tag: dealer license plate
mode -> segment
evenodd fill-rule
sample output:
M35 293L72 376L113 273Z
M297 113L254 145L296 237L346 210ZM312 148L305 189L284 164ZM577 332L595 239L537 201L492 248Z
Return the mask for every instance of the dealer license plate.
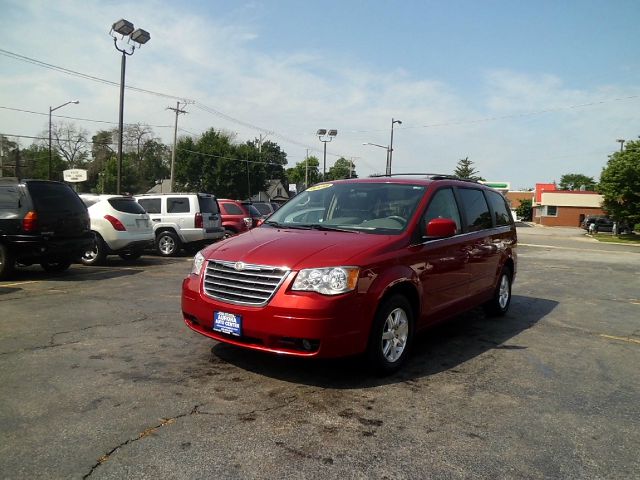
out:
M232 335L237 336L241 336L241 328L242 316L224 312L214 312L214 317L213 330L218 332Z

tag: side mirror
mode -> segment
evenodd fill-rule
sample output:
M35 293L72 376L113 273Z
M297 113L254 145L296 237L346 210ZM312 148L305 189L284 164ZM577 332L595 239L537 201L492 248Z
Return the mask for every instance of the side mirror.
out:
M447 218L437 218L431 220L427 225L426 232L426 236L432 238L441 238L450 237L455 235L457 230L457 226L455 222L451 219Z

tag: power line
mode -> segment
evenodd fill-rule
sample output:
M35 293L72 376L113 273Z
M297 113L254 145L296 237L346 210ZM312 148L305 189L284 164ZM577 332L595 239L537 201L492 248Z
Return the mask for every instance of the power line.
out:
M114 122L102 120L84 118L67 116L61 115L57 115L53 114L52 116L58 118L74 120L79 121L83 121L95 123L112 124L117 125L119 122ZM48 113L34 111L15 108L3 106L0 106L0 109L38 115L48 116ZM173 125L154 125L142 124L150 127L159 128L171 128ZM126 123L125 125L130 126L134 126L139 124L137 123Z
M243 121L194 100L190 100L186 98L131 86L125 85L126 89L130 90L162 97L194 103L196 107L206 112L250 129L260 131L277 137L291 144L304 148L309 148L313 151L320 151L316 148L291 139L274 131ZM2 49L0 49L0 54L13 59L21 61L69 75L88 80L108 85L120 87L120 83L51 64L29 57ZM345 156L328 152L330 156L341 157Z

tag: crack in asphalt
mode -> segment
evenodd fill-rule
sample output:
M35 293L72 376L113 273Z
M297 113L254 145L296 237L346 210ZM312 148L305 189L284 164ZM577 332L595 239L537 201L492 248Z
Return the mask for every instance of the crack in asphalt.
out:
M173 424L179 419L194 415L199 415L228 416L228 412L209 412L201 410L204 405L197 404L188 412L171 417L165 418L158 424L145 429L134 438L130 438L116 446L100 457L94 465L90 468L89 472L82 477L85 480L91 476L99 466L105 463L114 454L119 450L124 447L152 435L159 429L165 426ZM286 407L294 402L298 399L297 394L284 398L282 402L275 406L262 409L256 409L245 412L240 412L236 414L239 419L247 421L255 420L254 414L271 411Z
M55 343L55 337L59 335L81 332L95 328L104 327L112 327L149 320L149 316L143 313L140 317L130 321L113 324L98 324L85 327L76 330L56 332L51 335L48 345L42 345L4 352L0 352L0 356L2 356L26 352L30 352L71 345L79 343L81 341L75 341L59 343Z
M165 418L157 425L148 428L144 430L135 437L134 438L130 438L116 446L99 458L95 464L91 468L89 472L82 477L85 480L90 477L99 466L108 461L111 456L120 449L127 445L149 436L155 433L155 431L162 427L175 423L177 419L196 414L200 414L199 409L202 405L195 405L190 411L173 417Z

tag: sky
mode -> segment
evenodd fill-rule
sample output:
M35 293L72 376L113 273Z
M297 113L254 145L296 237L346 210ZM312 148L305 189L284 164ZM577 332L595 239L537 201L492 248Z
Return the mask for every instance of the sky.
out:
M338 129L338 135L327 146L327 169L341 156L353 159L359 176L385 172L386 149L363 144L389 145L392 118L403 122L394 126L392 172L453 173L459 159L468 157L481 176L490 181L510 181L512 189L531 188L538 182L557 182L564 173L581 173L597 179L610 154L621 147L616 139L637 139L640 134L640 65L638 61L640 1L634 0L534 1L329 0L317 3L290 0L236 1L66 1L0 0L0 134L42 137L48 126L48 109L74 99L81 101L53 112L93 135L97 130L117 127L121 59L109 34L112 23L123 17L151 33L151 40L127 58L126 85L156 93L126 89L124 122L151 124L155 133L169 145L173 140L174 108L178 100L194 100L179 118L179 135L197 135L211 128L232 132L239 143L259 137L278 143L288 156L289 167L303 161L307 152L322 160L322 145L315 133L319 128ZM90 80L51 67L58 67L108 81ZM20 145L27 146L34 140L21 138Z

